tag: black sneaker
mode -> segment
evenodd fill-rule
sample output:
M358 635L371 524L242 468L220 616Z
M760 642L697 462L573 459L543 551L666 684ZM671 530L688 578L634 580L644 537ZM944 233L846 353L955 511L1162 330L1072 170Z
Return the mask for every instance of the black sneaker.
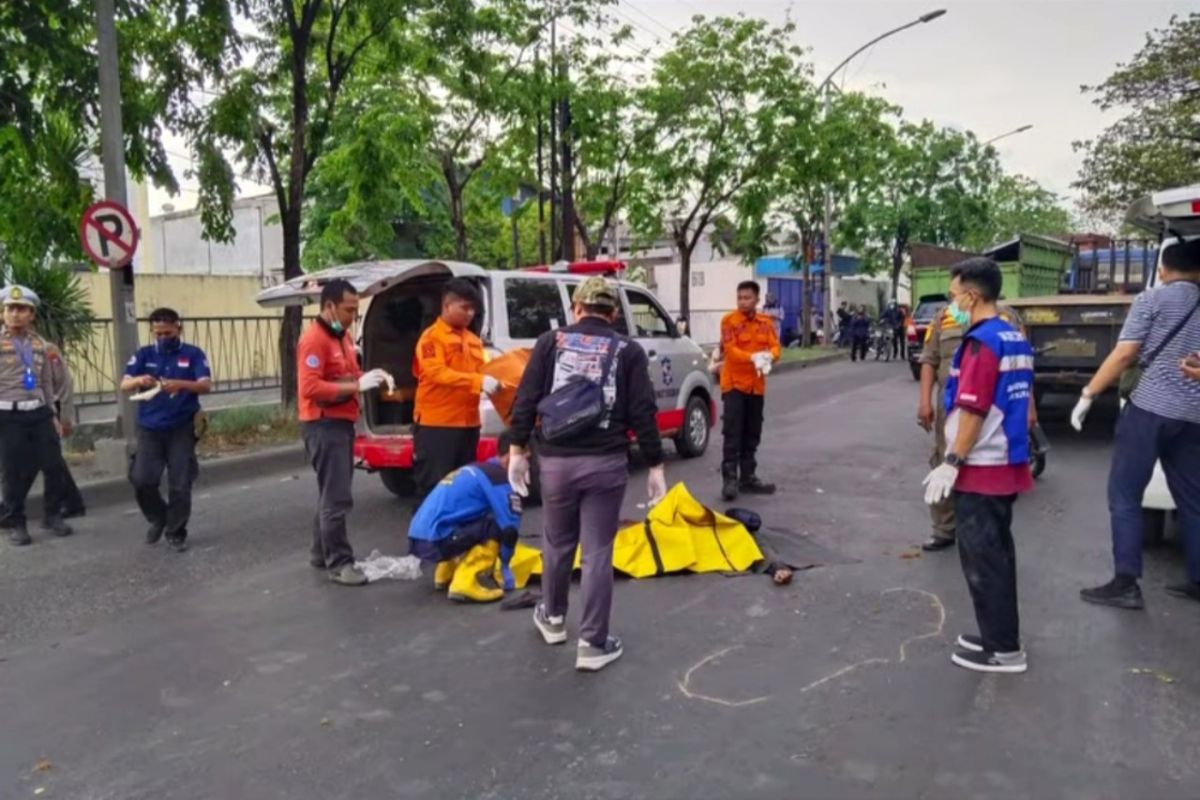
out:
M1136 579L1123 575L1118 575L1111 581L1101 586L1080 590L1081 599L1087 602L1115 607L1135 610L1145 608L1142 593Z
M65 519L80 518L86 516L86 507L81 505L64 509L61 516Z
M544 604L538 603L534 609L533 620L535 625L546 643L552 645L565 643L567 639L564 617L551 617L546 614Z
M1200 601L1200 583L1190 582L1186 583L1166 586L1165 591L1173 596L1196 601Z
M13 523L9 529L9 541L15 546L26 546L32 544L32 539L24 523Z
M722 487L722 499L725 501L732 501L736 499L739 491L738 486L738 481L734 478L730 477L724 479Z
M145 536L146 543L150 545L157 544L162 538L165 528L165 524L156 524L151 525L148 529Z
M1028 666L1027 657L1023 650L1010 653L990 653L981 651L963 650L955 652L952 657L952 662L959 666L973 671L995 673L1022 673L1026 671Z
M61 537L66 537L72 535L73 530L59 515L45 519L41 524L41 528L52 533L56 536Z
M609 636L603 647L598 647L582 640L578 644L576 663L576 669L580 671L598 671L623 656L623 648L621 642L617 637Z
M742 480L739 487L740 491L748 494L759 495L773 495L776 491L776 487L774 484L765 482L756 476L752 476Z
M180 553L186 552L189 546L185 537L167 537L167 545L175 552Z
M957 639L956 643L958 647L964 650L972 652L983 652L982 640L980 636L972 634L960 634Z
M936 552L950 548L955 546L956 542L954 538L943 537L934 535L921 545L922 550L928 552Z

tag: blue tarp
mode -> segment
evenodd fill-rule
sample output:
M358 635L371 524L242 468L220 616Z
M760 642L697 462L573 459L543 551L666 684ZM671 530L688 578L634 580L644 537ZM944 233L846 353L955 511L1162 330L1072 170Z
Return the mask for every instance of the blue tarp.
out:
M800 278L803 274L803 266L790 256L767 256L761 258L756 262L754 271L756 276L762 277ZM839 255L833 255L833 275L849 275L856 274L861 268L861 259L855 256ZM818 262L810 265L812 274L819 276L823 271L823 265Z

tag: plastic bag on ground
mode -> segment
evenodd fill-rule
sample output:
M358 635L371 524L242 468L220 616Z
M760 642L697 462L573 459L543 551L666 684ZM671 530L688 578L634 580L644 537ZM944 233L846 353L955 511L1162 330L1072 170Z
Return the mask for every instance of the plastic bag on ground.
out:
M420 559L414 556L395 557L382 555L379 550L373 550L367 558L356 562L356 566L362 571L370 584L383 579L404 580L415 580L421 577Z

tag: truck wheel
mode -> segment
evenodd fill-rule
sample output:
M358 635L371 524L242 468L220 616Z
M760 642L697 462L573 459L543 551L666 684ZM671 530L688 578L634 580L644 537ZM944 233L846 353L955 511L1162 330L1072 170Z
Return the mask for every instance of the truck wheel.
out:
M920 381L920 372L921 372L919 363L910 361L909 363L912 376L914 381Z
M1166 511L1159 509L1143 509L1143 539L1145 547L1152 547L1161 545L1165 539L1167 516Z
M413 496L415 492L415 484L411 470L389 468L378 471L383 484L395 497L408 498Z
M706 450L710 436L711 412L708 402L701 395L691 395L685 408L684 422L683 427L675 438L676 449L680 456L686 458L695 458L701 456Z

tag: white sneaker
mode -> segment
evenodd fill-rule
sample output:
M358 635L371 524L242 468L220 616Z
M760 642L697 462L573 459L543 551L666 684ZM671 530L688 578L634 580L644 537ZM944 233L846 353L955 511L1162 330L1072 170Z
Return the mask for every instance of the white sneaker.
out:
M616 637L609 636L603 648L594 646L580 639L578 645L576 663L576 669L582 671L598 671L620 658L623 654L622 642Z
M546 643L552 645L566 643L567 635L565 627L565 619L561 616L551 617L546 614L544 604L540 603L535 606L533 617L533 621Z

